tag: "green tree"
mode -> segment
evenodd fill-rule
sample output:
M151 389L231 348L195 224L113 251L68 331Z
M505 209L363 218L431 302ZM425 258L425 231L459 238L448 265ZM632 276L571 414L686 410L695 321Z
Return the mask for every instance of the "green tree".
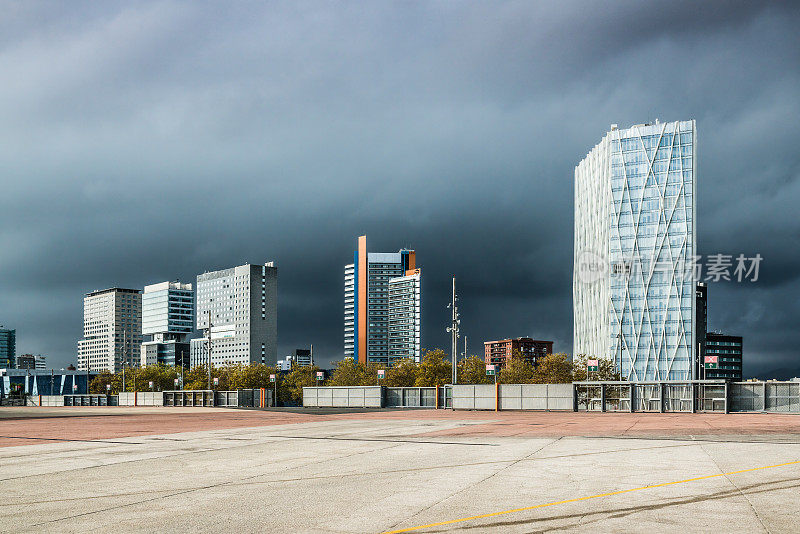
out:
M89 392L95 394L104 394L109 393L116 396L122 388L122 379L121 374L113 374L107 371L103 371L91 380L89 387ZM106 386L110 384L111 386L110 391Z
M418 365L417 374L414 384L417 387L427 387L440 386L452 382L452 367L451 362L446 359L448 355L442 349L433 349L435 350L426 351L422 359L422 363Z
M372 369L368 369L367 365L356 361L352 358L346 358L342 360L334 363L336 367L329 381L328 385L335 386L357 386L376 385L376 374L371 376Z
M507 361L505 366L500 371L498 375L498 382L506 384L524 384L533 383L535 371L533 366L527 362L523 355L518 351L514 351L510 360Z
M192 368L184 374L184 389L189 390L203 390L208 389L207 369L207 365L199 365Z
M270 375L276 374L276 380L280 380L281 376L276 367L259 364L255 365L248 366L243 369L243 387L256 389L259 388L269 388L274 386L270 379Z
M302 404L303 392L303 387L313 387L319 385L316 379L316 373L321 370L316 366L300 366L295 364L289 373L284 376L281 383L282 387L279 396L284 396L280 394L285 391L286 400L290 400Z
M419 371L419 365L412 359L404 359L397 362L390 368L386 370L386 378L382 385L389 387L413 387L416 383Z
M484 384L493 383L493 377L486 375L486 364L484 358L474 355L457 362L459 384Z
M130 370L126 370L126 388L132 391L134 387L139 391L151 391L150 383L153 383L152 390L156 391L171 390L175 388L174 381L178 374L178 370L174 367L158 364ZM130 371L131 377L127 376Z
M573 365L569 355L562 353L548 354L545 358L538 360L533 379L534 383L568 383L572 381L573 373Z
M598 371L590 371L588 380L597 381L609 380L610 381L617 381L621 380L621 376L612 360L601 358L591 358L598 360ZM587 360L590 359L587 355L580 355L578 361L573 363L573 381L587 381Z

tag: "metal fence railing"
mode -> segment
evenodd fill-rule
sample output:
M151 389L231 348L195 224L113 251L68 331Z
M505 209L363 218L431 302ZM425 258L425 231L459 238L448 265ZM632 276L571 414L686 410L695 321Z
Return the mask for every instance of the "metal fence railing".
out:
M437 401L437 392L435 387L387 387L385 390L385 407L404 407L409 408L413 407L430 408L435 408Z
M799 413L800 413L800 382L734 382L729 384L730 411L739 412Z
M303 387L303 405L308 407L393 408L409 408L485 410L553 410L603 412L706 412L716 413L749 412L786 413L800 414L800 382L730 382L723 380L697 381L628 382L622 381L591 382L585 381L561 384L464 384L435 387L393 387L373 386ZM274 405L273 389L246 389L229 391L200 390L196 391L122 392L118 395L76 395L30 396L26 404L36 406L171 406L266 407Z
M118 405L118 396L114 395L93 395L67 395L63 396L63 406L114 406Z
M638 383L633 385L634 411L641 412L661 412L662 388L661 384L655 383Z
M163 405L171 407L183 406L188 407L214 407L214 392L210 390L196 390L192 391L163 391L164 398Z

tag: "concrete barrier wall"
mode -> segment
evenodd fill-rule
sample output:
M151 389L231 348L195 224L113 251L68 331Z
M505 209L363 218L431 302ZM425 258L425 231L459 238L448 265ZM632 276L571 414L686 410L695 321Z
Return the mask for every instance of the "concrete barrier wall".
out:
M40 396L36 395L27 397L26 404L28 406L40 406L39 402L41 401L41 406L46 407L60 406L64 406L64 395L44 395Z
M239 389L241 390L221 391L214 391L214 405L220 407L260 407L261 399L261 389ZM266 407L273 407L273 389L264 388L264 402Z
M500 386L500 409L511 410L573 410L572 384L534 384L514 385L504 384ZM303 407L383 407L386 403L380 387L372 386L362 387L303 387ZM476 385L456 385L452 387L452 401L454 409L475 410L494 410L496 406L495 384L478 384ZM433 409L433 401L429 407Z
M476 385L454 385L452 391L452 403L454 409L487 410L495 410L495 385L491 384L478 384Z
M605 392L605 411L629 411L631 407L629 395L633 395L633 411L691 412L695 411L732 412L751 412L800 413L800 382L749 382L725 384L721 381L674 382L637 383L617 382L583 382L560 384L499 384L499 399L495 400L495 384L463 385L452 386L452 408L466 410L494 410L496 401L500 410L547 410L574 411L576 389L579 403L578 410L601 410ZM327 406L336 407L369 407L396 406L398 395L387 388L387 395L381 395L381 387L314 387L304 388L303 406L312 407Z
M344 386L341 387L334 386L330 387L303 387L303 407L366 407L379 408L383 406L383 398L381 386L354 386L350 387Z
M137 406L164 406L164 396L163 392L120 392L118 402L119 406L134 406L134 401Z
M40 395L28 396L26 400L26 406L33 406L52 407L61 406L118 406L118 397L115 395L101 395L93 394L91 395Z
M572 411L574 407L572 384L499 384L497 405L500 410L562 410ZM494 410L496 405L495 394L495 384L484 385L457 385L453 387L453 408L458 409L481 410Z

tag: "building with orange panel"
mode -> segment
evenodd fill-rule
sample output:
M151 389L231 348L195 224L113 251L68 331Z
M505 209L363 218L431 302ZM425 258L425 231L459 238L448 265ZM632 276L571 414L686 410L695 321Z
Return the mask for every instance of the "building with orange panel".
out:
M415 251L403 249L395 253L379 253L367 252L367 236L359 236L353 263L344 267L344 355L363 363L391 364L401 359L408 358L419 360L421 351L420 344L421 319L420 306L421 272L416 265Z
M538 360L553 352L553 341L536 340L528 337L523 338L505 339L501 340L484 342L485 352L485 360L486 364L493 364L498 366L498 369L503 368L510 359L515 351L519 351L523 356L526 361L532 365L537 365Z

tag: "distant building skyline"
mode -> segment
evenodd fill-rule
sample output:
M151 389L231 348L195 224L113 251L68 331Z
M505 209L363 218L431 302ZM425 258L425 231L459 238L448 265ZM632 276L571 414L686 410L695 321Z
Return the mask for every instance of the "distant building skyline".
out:
M47 368L46 357L40 354L39 355L27 354L22 354L16 357L16 369L42 370Z
M511 359L515 351L519 351L527 363L536 366L540 360L548 355L553 353L553 341L538 340L527 337L520 337L484 342L484 358L486 364L498 365L498 369L504 368Z
M288 355L283 359L277 362L276 368L281 371L290 371L293 365L302 367L313 366L313 360L312 351L309 349L295 349L292 353Z

